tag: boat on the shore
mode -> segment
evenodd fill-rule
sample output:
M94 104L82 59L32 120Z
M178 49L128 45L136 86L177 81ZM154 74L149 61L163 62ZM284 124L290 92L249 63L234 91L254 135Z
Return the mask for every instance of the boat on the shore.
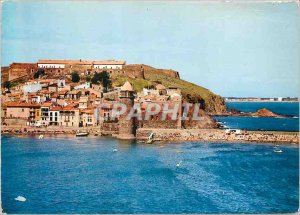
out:
M84 137L89 135L89 133L88 132L80 131L78 130L76 133L76 137Z
M154 133L152 132L149 136L146 142L148 144L150 144L154 142Z

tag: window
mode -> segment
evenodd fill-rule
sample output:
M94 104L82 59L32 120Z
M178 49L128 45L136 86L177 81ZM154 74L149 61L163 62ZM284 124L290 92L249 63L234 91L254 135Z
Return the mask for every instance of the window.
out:
M57 112L55 112L55 116L57 116Z
M22 107L22 112L24 112L24 109Z

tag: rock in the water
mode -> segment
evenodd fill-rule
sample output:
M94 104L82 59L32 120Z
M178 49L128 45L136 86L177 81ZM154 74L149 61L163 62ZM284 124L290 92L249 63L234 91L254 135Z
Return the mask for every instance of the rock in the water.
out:
M253 116L268 117L281 117L281 115L276 114L269 110L265 108L264 108L262 109L261 109L256 112L251 114Z

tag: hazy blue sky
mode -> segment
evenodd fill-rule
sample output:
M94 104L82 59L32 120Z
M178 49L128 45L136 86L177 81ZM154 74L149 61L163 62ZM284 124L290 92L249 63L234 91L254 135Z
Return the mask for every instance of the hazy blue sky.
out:
M205 87L222 96L260 96L264 97L298 96L299 74L299 11L295 3L239 3L167 2L55 2L36 1L22 2L14 1L10 2L6 1L3 5L2 18L2 65L7 65L13 62L35 62L39 59L125 59L128 64L135 63L141 63L151 65L158 68L171 68L180 72L182 78Z

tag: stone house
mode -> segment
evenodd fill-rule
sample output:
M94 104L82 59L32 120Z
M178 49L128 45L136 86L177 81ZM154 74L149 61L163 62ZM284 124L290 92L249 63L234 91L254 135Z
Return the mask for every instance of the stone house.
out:
M80 122L80 109L78 108L78 104L73 103L75 104L70 104L64 107L60 110L60 124L61 126L72 127L78 127Z
M91 83L89 82L84 82L86 83L82 83L74 87L75 90L82 89L89 89L91 85Z
M72 100L76 100L80 98L81 94L81 91L71 90L73 91L69 91L67 94L67 98Z
M80 112L80 126L85 127L93 126L96 125L95 113L95 109L93 108L90 108L86 109L81 109Z
M79 100L79 108L88 108L86 107L90 106L90 100L89 96L81 96Z
M42 90L42 85L40 83L34 82L28 82L27 84L23 85L23 89L22 87L23 92L28 93L36 92L40 90Z
M53 92L57 92L58 90L58 85L55 83L48 85L48 91Z
M14 122L14 123L19 124L18 119L20 119L21 124L24 124L25 121L27 125L35 125L40 121L41 115L41 108L40 104L28 103L23 103L11 102L6 104L7 108L6 118L9 119L15 119ZM10 120L5 120L8 121ZM22 123L21 121L22 119Z
M53 106L55 107L51 107L49 111L49 125L53 126L57 126L60 125L60 113L61 107L59 106Z
M42 104L41 105L41 124L44 125L49 125L50 121L50 109L52 105L52 103L50 102L46 102Z

